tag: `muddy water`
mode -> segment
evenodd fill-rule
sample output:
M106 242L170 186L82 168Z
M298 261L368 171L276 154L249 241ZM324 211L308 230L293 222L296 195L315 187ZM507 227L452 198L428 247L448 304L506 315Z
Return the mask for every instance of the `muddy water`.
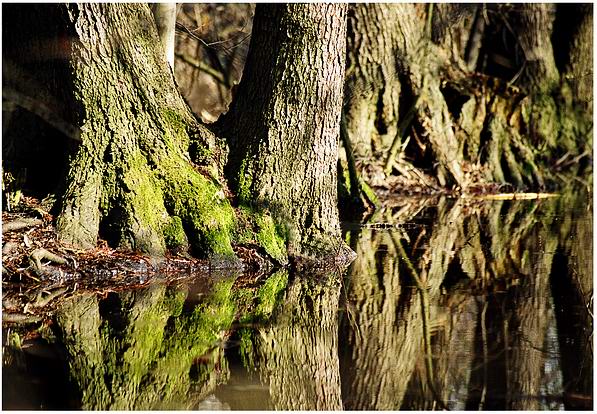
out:
M346 240L359 256L345 272L291 274L283 270L253 282L240 284L234 276L217 278L209 283L155 283L141 290L99 294L83 293L67 300L37 338L23 341L19 352L16 337L4 326L4 343L10 339L14 345L3 347L3 409L41 409L73 408L94 409L298 409L302 410L497 409L591 409L593 405L592 290L592 198L579 192L550 199L521 201L395 199L365 225L345 222Z

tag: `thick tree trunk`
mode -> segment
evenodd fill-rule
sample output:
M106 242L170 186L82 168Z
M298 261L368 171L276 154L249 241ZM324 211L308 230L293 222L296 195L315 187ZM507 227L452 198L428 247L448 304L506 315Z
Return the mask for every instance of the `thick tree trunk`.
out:
M346 33L346 5L300 4L281 5L259 4L256 9L250 50L237 97L230 111L221 122L223 134L231 144L227 174L238 198L238 203L260 214L269 210L278 228L278 238L287 241L289 254L320 257L335 251L343 254L344 246L340 239L337 199L336 161L338 148Z
M348 19L347 62L345 90L345 114L347 126L355 157L358 163L367 162L376 154L381 155L387 153L397 132L399 113L400 82L397 70L397 53L399 37L398 33L400 16L396 7L390 4L357 4L350 6Z
M233 212L217 180L217 170L209 172L215 179L197 172L191 165L188 150L192 138L198 138L199 146L205 148L203 162L215 155L214 137L198 124L177 90L171 72L159 45L160 40L147 5L112 4L75 4L67 6L69 18L77 37L73 44L72 67L77 101L81 108L81 143L71 163L57 228L61 240L69 244L87 248L95 246L101 222L106 236L119 245L158 255L163 254L167 244L171 247L187 243L183 228L187 230L190 241L199 254L213 253L231 256L230 233L233 222Z

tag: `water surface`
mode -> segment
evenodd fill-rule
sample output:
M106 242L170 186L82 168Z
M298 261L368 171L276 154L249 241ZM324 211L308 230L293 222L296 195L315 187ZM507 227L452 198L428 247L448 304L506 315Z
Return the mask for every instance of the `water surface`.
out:
M64 302L52 322L38 337L22 342L22 352L5 345L3 359L3 409L239 409L314 410L487 409L593 409L592 290L592 199L585 194L572 193L551 199L522 201L395 199L366 224L344 223L346 240L358 256L346 271L289 273L285 270L243 284L233 275L195 283L153 283L144 289L96 294L86 291ZM5 343L13 336L3 327Z

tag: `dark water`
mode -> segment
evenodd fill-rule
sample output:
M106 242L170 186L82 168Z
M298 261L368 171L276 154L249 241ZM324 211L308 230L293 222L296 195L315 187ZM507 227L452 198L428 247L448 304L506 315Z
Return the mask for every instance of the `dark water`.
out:
M308 410L359 409L375 410L424 409L593 409L592 291L593 287L592 198L582 194L569 194L553 199L523 201L423 200L396 200L367 225L346 224L346 240L359 256L345 272L291 274L283 270L255 281L239 283L235 276L221 277L209 283L155 284L137 291L76 295L65 302L39 338L22 342L22 352L5 345L3 357L3 409L41 409L71 408L96 409L295 409ZM4 327L4 343L15 337Z

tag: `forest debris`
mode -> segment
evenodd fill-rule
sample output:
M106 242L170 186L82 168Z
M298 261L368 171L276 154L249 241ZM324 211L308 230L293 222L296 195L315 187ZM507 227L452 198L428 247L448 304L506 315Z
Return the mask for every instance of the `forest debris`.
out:
M15 242L8 241L10 242L6 242L2 248L2 253L3 257L9 256L11 252L18 248L18 244Z
M43 223L42 220L34 218L20 218L3 224L2 225L2 234L12 231L19 230L29 227L40 225Z

